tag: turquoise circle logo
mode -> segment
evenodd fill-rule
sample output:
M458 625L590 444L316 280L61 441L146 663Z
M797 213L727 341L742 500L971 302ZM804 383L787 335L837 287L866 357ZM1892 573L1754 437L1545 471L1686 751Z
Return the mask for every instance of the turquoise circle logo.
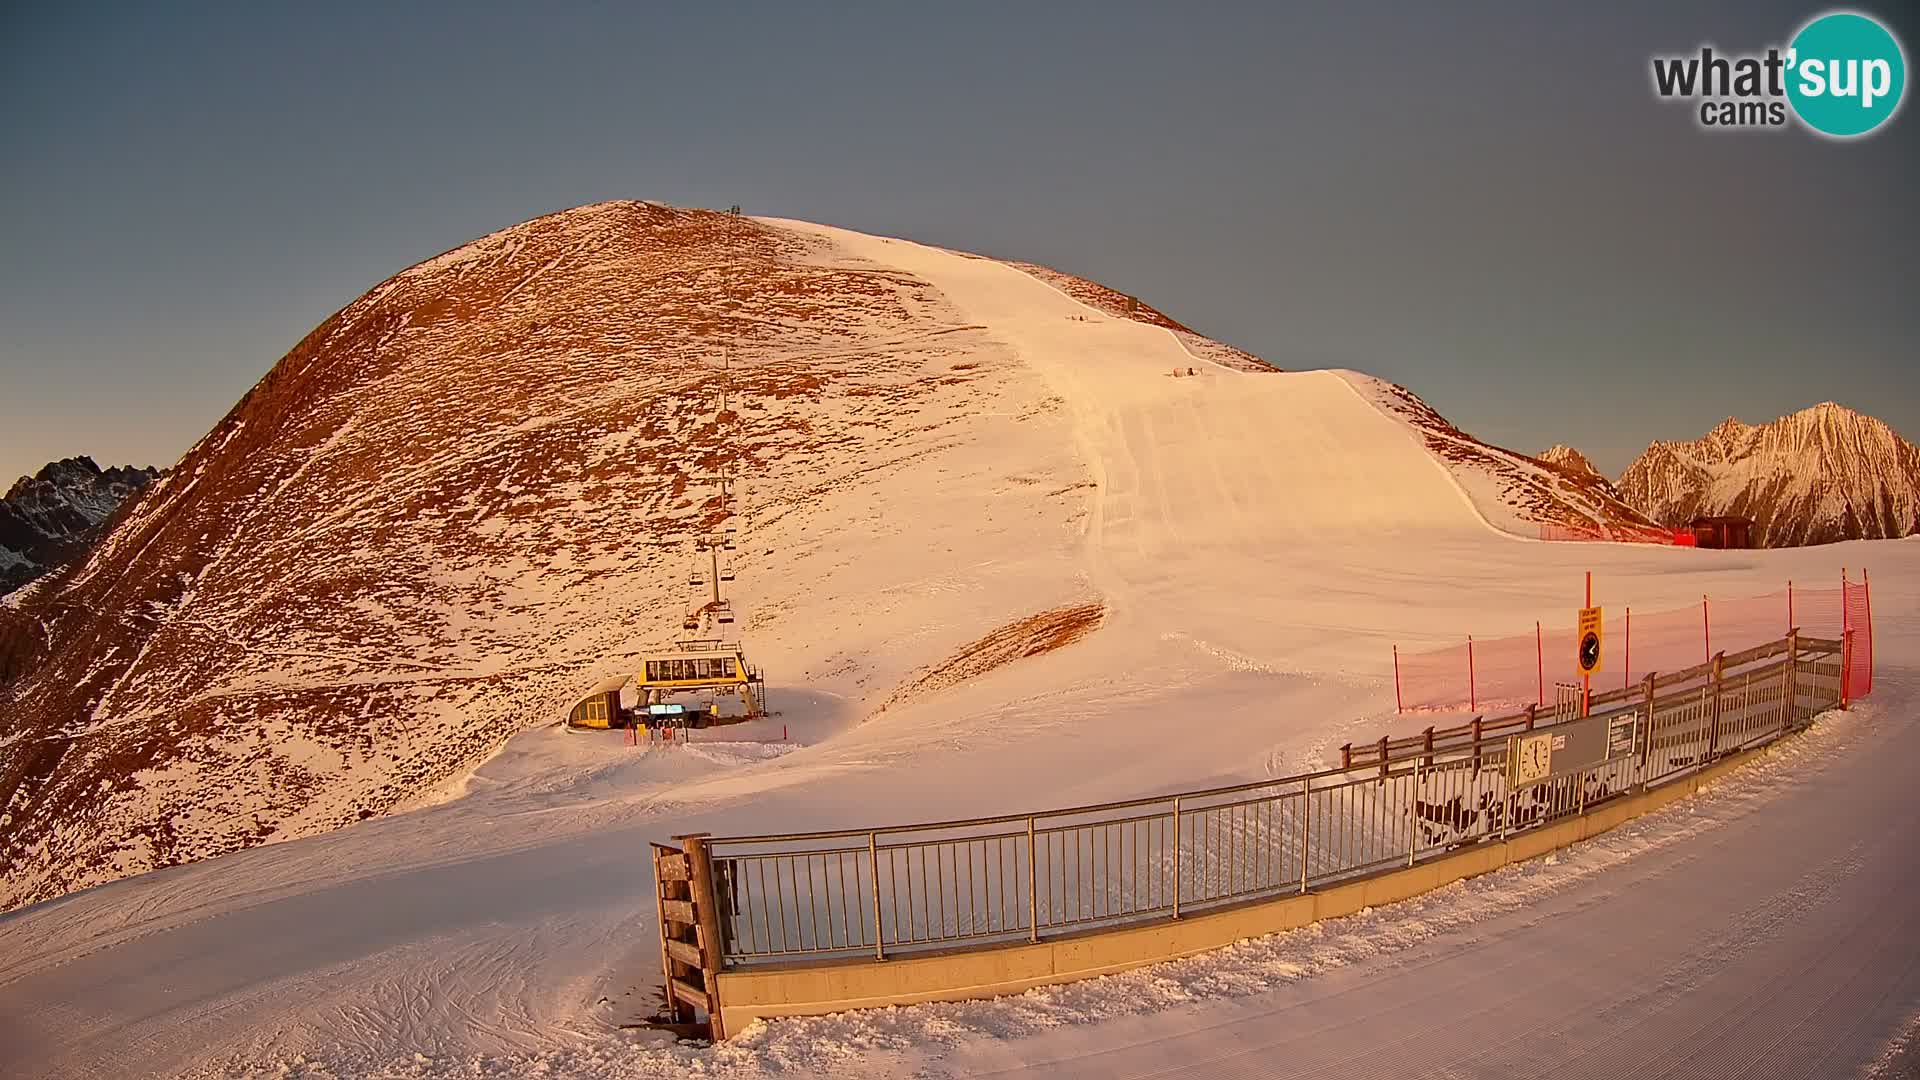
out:
M1851 12L1834 12L1813 19L1796 34L1789 46L1787 97L1800 120L1819 133L1840 139L1864 135L1878 128L1894 115L1901 103L1905 86L1905 58L1898 41L1877 19Z

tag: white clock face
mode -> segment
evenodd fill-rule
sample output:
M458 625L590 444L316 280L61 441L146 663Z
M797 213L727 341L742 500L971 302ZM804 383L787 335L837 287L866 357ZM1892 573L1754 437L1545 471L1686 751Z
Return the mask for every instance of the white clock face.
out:
M1518 782L1527 783L1544 779L1549 775L1551 767L1552 735L1544 734L1521 739L1517 751L1515 778Z

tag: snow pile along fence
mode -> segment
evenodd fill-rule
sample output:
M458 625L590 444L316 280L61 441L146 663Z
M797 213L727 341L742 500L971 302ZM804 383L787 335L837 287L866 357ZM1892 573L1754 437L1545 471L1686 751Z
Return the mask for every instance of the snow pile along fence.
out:
M1850 669L1850 697L1864 697L1872 688L1873 639L1869 580L1851 582L1844 572L1838 587L1809 588L1789 582L1785 589L1759 596L1727 599L1703 595L1699 604L1657 612L1636 611L1630 607L1607 612L1605 668L1594 680L1594 690L1629 687L1648 673L1675 670L1709 662L1718 651L1743 649L1797 629L1808 635L1836 640L1851 638L1856 655ZM1578 681L1574 627L1536 622L1531 633L1492 638L1464 635L1459 645L1419 652L1393 651L1397 711L1471 711L1546 704L1555 684Z
M1481 841L1497 841L1501 860L1566 842L1550 831L1529 848L1530 832L1599 807L1617 821L1721 759L1804 727L1814 715L1846 700L1846 642L1791 635L1687 671L1651 678L1587 716L1530 711L1508 731L1477 722L1465 737L1428 735L1412 745L1382 740L1379 755L1306 775L1026 814L833 831L715 838L696 835L654 853L666 982L675 1024L705 1024L716 1039L760 1017L823 1014L857 1007L986 996L1107 972L1234 940L1249 926L1302 925L1341 903L1356 911L1390 871L1468 855ZM1159 937L1106 933L1150 924L1168 928ZM1436 882L1475 872L1451 863L1430 875ZM1430 887L1396 880L1403 896Z

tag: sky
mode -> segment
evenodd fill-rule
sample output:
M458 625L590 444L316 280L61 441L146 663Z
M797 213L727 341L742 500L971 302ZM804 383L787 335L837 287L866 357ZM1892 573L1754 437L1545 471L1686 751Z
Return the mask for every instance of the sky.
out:
M1289 368L1349 366L1408 385L1466 431L1529 453L1566 441L1614 476L1652 439L1695 438L1729 414L1757 423L1830 398L1874 414L1919 439L1920 113L1910 103L1879 135L1843 144L1797 130L1710 134L1651 90L1651 55L1782 46L1818 5L1230 4L231 5L0 4L0 478L81 453L104 464L171 464L307 331L396 270L539 213L604 199L640 198L806 219L1051 265L1142 297L1190 326ZM1889 3L1873 12L1920 53L1920 13Z

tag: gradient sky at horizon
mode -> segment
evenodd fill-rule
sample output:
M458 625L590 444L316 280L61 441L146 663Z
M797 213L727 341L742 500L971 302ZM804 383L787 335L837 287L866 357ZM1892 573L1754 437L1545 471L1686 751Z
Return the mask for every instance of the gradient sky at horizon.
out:
M1767 3L1569 7L1529 4L1138 7L1114 4L604 6L6 5L0 24L0 483L59 457L88 453L103 464L170 464L315 324L400 268L494 230L554 209L614 197L796 217L1052 265L1140 296L1193 327L1288 367L1350 366L1406 384L1467 431L1526 452L1565 440L1615 475L1652 438L1694 438L1728 415L1759 422L1828 398L1870 412L1919 439L1920 119L1911 102L1881 135L1847 144L1793 131L1710 135L1649 90L1649 55L1778 45L1821 7ZM1865 6L1889 22L1914 57L1920 24L1907 8Z

